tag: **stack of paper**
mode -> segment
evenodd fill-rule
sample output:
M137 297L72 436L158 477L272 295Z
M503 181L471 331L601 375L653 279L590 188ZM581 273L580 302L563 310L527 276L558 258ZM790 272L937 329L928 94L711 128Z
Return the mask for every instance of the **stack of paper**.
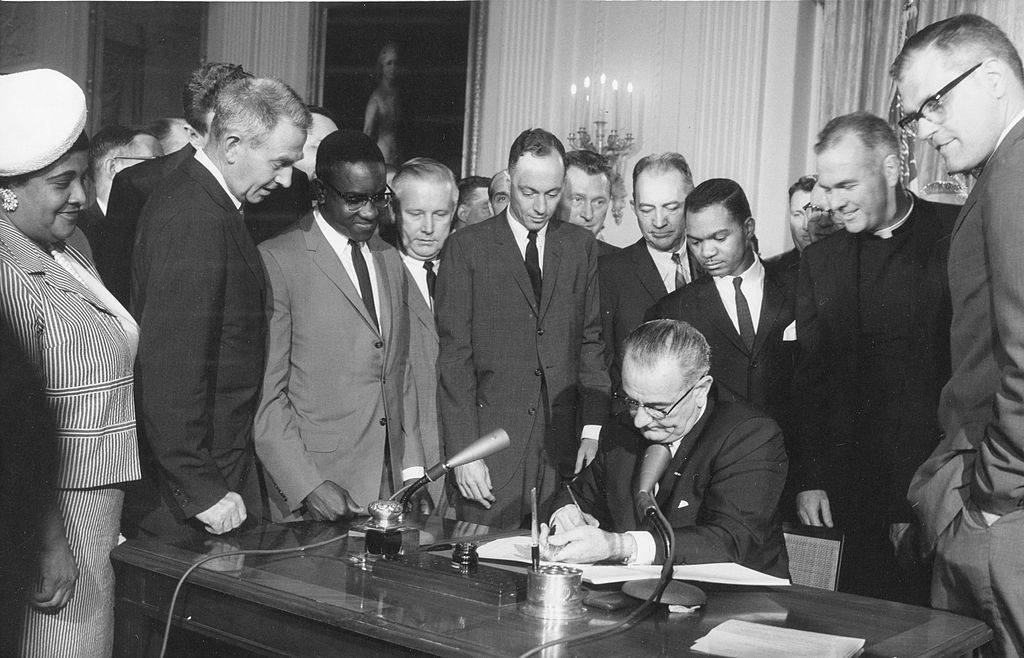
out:
M711 564L679 565L674 566L674 579L748 586L789 586L789 580L768 575L734 563L715 563ZM661 566L566 564L583 570L583 580L592 584L601 584L655 578L660 576ZM478 555L481 560L497 560L527 563L531 561L530 538L523 536L496 539L478 547Z
M816 658L847 658L854 655L864 647L865 640L861 639L809 632L732 619L720 624L705 636L697 640L692 647L693 651L731 658L787 658L797 656L804 656Z

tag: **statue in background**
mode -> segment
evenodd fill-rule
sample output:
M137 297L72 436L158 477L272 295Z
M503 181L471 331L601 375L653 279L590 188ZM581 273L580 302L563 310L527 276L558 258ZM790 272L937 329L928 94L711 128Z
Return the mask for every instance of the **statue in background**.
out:
M376 73L378 84L368 100L366 107L363 132L376 141L385 158L386 164L396 166L401 163L398 140L399 108L399 96L396 83L398 70L398 51L396 43L388 42L382 48L378 56Z

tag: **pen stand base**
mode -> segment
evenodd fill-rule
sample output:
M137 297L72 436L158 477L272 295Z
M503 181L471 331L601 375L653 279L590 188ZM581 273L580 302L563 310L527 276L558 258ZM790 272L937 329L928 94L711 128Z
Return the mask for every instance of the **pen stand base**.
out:
M527 602L520 611L527 616L549 620L573 620L587 615L582 603L582 570L554 565L548 565L529 570L527 576Z
M418 552L420 544L420 530L414 527L398 526L387 528L378 527L371 522L352 526L349 531L365 534L364 549L366 553L372 556L384 556L389 557L401 554L409 554Z
M418 588L441 594L497 606L511 605L522 601L526 595L525 578L520 574L483 565L472 567L453 564L452 559L428 553L415 553L377 560L372 571L374 579L393 581L407 587Z

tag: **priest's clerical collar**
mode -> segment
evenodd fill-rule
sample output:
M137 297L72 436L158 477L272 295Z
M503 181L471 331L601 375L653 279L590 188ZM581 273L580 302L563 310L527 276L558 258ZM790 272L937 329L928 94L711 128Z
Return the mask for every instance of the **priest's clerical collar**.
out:
M904 192L910 200L910 204L905 213L898 221L891 225L873 232L874 236L883 239L890 239L898 229L904 225L913 211L915 203L915 199L914 196L906 192Z

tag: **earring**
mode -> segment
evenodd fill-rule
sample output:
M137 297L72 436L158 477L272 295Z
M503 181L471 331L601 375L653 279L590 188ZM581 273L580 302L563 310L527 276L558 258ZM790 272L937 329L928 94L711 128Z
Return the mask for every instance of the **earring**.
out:
M4 211L11 212L15 211L18 207L18 199L16 194L10 188L0 188L0 206Z

